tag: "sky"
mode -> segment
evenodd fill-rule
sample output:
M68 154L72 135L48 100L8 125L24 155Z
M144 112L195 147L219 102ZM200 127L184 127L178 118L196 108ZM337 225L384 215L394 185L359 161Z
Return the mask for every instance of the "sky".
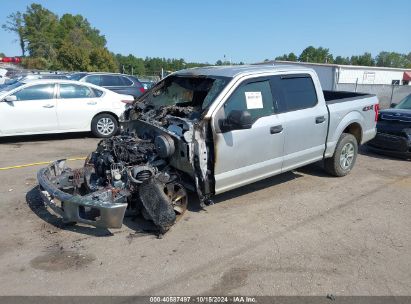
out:
M374 57L381 51L392 51L408 54L411 50L411 0L382 1L356 0L204 0L75 0L38 0L35 1L60 16L65 13L81 14L106 37L108 50L125 55L132 54L138 57L150 57L183 58L187 61L214 63L218 60L230 59L234 62L252 63L274 58L285 53L293 52L298 55L309 45L327 47L333 55L349 56L370 52ZM22 11L34 1L18 0L0 0L0 24L4 24L8 15L16 11ZM9 56L21 55L15 36L0 29L0 51Z

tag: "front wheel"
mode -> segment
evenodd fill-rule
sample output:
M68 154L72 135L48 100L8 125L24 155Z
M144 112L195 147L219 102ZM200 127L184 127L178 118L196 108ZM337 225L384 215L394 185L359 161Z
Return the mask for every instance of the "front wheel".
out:
M355 163L357 157L358 151L358 144L356 138L351 134L343 133L340 138L337 144L336 148L332 157L325 159L325 168L328 173L335 176L340 177L347 175L352 169Z
M118 129L118 125L117 121L113 115L104 113L98 115L93 118L91 125L91 130L93 134L97 137L102 138L107 138L112 136L116 134Z

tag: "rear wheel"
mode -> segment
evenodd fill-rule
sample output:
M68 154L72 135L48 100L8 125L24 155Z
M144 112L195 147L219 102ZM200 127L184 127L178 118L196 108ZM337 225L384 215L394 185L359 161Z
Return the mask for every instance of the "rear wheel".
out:
M107 138L112 136L116 134L118 129L118 124L116 119L113 115L105 113L97 115L93 119L91 125L91 130L93 134L97 137L102 138Z
M358 151L358 146L356 138L351 134L343 133L340 138L335 149L334 154L331 158L325 159L325 168L328 173L335 176L340 177L347 175L352 169L355 163L357 157Z

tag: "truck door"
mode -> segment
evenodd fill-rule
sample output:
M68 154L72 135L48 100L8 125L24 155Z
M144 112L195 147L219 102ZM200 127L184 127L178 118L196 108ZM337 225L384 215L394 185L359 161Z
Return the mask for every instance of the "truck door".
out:
M283 119L284 135L284 152L283 167L282 171L287 171L322 159L324 151L328 127L328 112L324 101L319 98L311 76L308 74L289 74L291 75L276 76L272 78L272 85L274 89L280 92L280 111Z
M256 78L242 82L228 98L220 109L213 116L215 159L214 173L215 177L215 192L220 193L256 181L281 172L284 140L284 136L281 118L277 114L277 107L274 101L269 78ZM229 118L242 116L251 115L251 124L246 128L230 125Z

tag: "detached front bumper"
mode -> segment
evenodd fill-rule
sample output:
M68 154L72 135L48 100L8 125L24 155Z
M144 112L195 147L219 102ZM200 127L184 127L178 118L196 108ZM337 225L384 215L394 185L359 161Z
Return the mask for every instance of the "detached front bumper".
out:
M84 189L85 177L85 168L73 170L66 167L65 160L59 160L54 162L47 167L42 169L38 172L37 177L40 187L40 193L45 204L62 217L64 222L77 222L103 228L121 228L124 216L127 206L127 192L119 191L113 188L107 188L89 193L85 195L76 194L80 188Z
M368 147L373 151L393 156L404 158L411 158L411 139L404 136L400 136L392 134L386 133L381 133L379 132L374 139L368 142Z

